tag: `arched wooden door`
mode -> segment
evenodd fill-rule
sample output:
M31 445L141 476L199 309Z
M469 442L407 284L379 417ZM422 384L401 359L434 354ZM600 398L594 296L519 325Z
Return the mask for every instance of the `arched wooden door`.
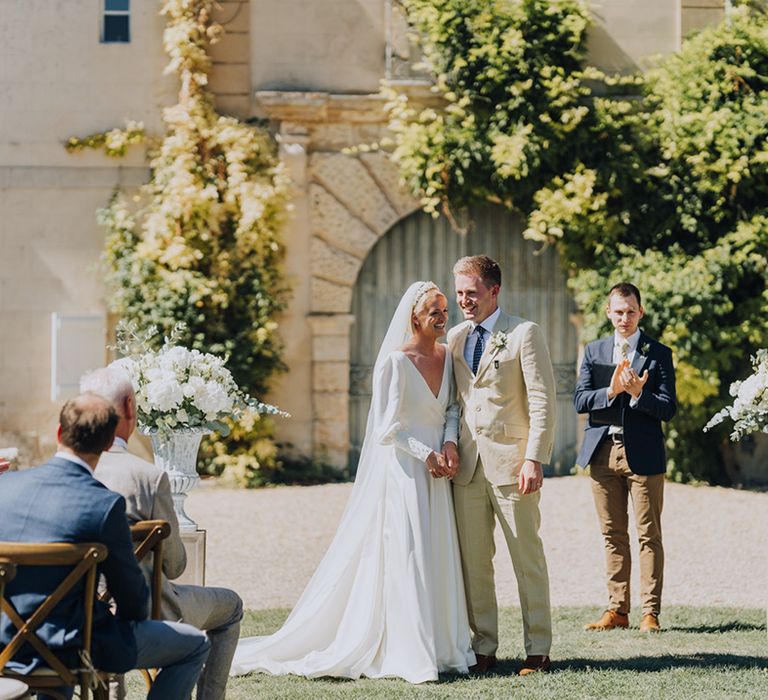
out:
M464 255L487 254L499 262L502 272L501 306L505 311L537 322L542 327L549 346L557 382L558 404L558 421L554 452L550 472L568 473L574 462L577 437L577 418L572 406L577 360L577 334L570 320L574 307L556 252L552 248L535 255L537 246L521 237L522 221L499 207L482 207L472 212L473 229L466 236L455 232L444 217L435 220L422 212L417 212L398 223L377 242L365 261L354 289L352 310L355 320L351 333L350 402L350 469L355 472L370 404L372 366L393 312L407 286L415 280L432 280L449 295L450 326L463 320L453 297L452 268L456 260Z

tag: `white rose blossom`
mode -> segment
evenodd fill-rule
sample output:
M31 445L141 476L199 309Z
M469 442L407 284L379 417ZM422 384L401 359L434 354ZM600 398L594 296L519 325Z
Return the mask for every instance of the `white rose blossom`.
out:
M734 421L734 427L730 437L735 441L748 434L755 432L768 432L768 350L762 348L752 359L754 373L742 381L733 382L729 389L729 394L735 399L731 405L725 407L711 418L704 428L705 432L729 418Z
M174 344L175 340L183 331L183 326L178 325L159 351L148 349L148 341L155 332L153 328L141 338L131 327L118 326L118 350L130 355L112 363L127 372L133 384L136 396L139 427L145 432L197 429L227 433L229 428L221 421L225 418L237 418L246 410L288 416L273 406L256 401L240 390L222 358ZM137 340L143 352L131 352Z

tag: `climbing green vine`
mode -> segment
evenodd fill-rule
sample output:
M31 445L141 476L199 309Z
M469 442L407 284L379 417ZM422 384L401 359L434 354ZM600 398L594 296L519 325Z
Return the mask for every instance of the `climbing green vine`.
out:
M238 384L254 395L264 395L271 374L282 369L277 317L284 305L287 291L281 268L283 250L279 234L288 202L288 177L278 159L274 139L264 130L216 113L207 83L211 63L207 47L221 35L221 26L212 20L213 0L166 0L161 10L167 19L163 46L171 59L165 71L176 75L179 82L178 103L163 110L166 131L151 156L151 179L133 198L118 192L98 216L107 233L103 257L110 310L141 328L155 325L166 334L180 321L188 328L181 341L189 346L228 357L228 366ZM278 468L269 418L253 416L251 421L237 429L229 440L213 439L202 451L206 470L238 483L259 484L271 481L271 474ZM128 145L144 138L142 125L130 124L128 128L68 141L67 149L102 148L110 155L122 155Z

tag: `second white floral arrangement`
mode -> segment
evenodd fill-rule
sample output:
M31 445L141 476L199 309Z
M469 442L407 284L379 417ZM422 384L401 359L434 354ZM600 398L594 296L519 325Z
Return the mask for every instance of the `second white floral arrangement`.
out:
M742 381L737 381L731 384L729 392L734 399L732 404L724 408L713 416L704 428L705 432L729 418L734 421L734 428L730 438L735 441L746 435L754 432L765 431L768 426L768 350L760 349L752 359L754 373Z
M166 432L181 430L215 431L226 437L230 427L223 421L226 417L236 419L248 411L288 416L274 406L257 401L241 390L221 357L176 344L184 329L183 324L177 324L170 336L165 338L161 349L151 349L149 342L158 332L154 326L141 335L132 324L119 324L117 331L117 350L125 356L113 363L126 371L132 382L136 396L138 425L143 432Z

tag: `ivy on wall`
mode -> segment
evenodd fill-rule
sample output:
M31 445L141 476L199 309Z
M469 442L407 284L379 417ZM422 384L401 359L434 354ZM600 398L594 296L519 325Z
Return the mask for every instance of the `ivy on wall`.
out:
M764 14L741 7L731 13L728 24L703 30L644 76L610 77L583 65L588 14L582 2L571 0L402 0L435 78L438 106L421 107L395 86L389 89L389 118L394 141L393 155L405 180L427 211L454 210L474 201L495 201L528 217L526 236L557 247L585 322L581 339L587 342L611 330L604 313L606 292L615 281L630 280L641 288L647 313L642 328L673 348L677 370L679 410L668 431L670 477L725 482L721 448L726 449L726 433L702 434L707 419L726 403L729 382L748 371L750 354L768 343L768 90L768 23Z
M274 139L262 129L217 114L207 85L211 62L207 47L220 36L222 29L211 17L215 0L166 0L161 11L167 19L163 45L171 60L165 71L177 75L179 82L178 104L163 110L166 132L152 153L150 180L133 199L118 192L98 216L107 233L103 257L107 271L108 304L112 312L143 327L154 325L166 334L180 321L186 324L188 336L180 340L193 348L230 357L227 364L239 385L256 395L264 395L270 375L282 368L276 318L284 305L287 292L281 269L283 250L279 234L288 200L288 177L278 159ZM278 467L269 419L255 416L246 425L237 427L229 439L212 439L202 449L206 470L235 482L254 485L269 482ZM145 138L141 124L129 124L128 128L68 141L67 149L102 148L110 155L123 155L126 146Z

